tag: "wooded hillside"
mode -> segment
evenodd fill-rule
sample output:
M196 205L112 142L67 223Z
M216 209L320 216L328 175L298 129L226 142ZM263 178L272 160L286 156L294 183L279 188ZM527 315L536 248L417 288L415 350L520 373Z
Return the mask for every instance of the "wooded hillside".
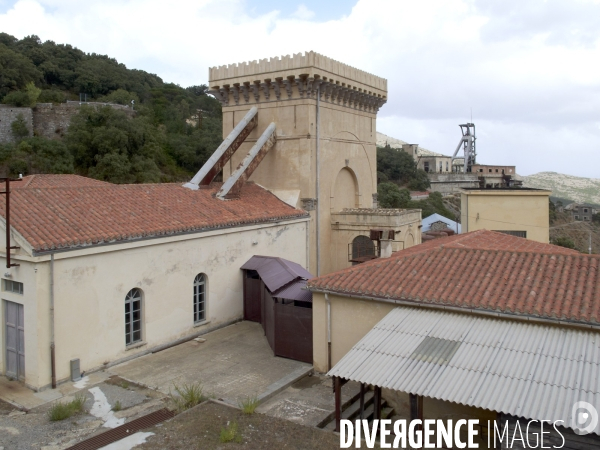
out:
M129 119L126 113L109 107L98 108L82 107L61 140L52 140L38 136L29 136L25 125L17 119L11 126L15 142L0 145L0 169L13 175L35 173L75 173L117 183L180 181L195 173L222 141L222 117L220 103L207 93L207 85L184 87L164 82L159 76L130 68L105 55L89 54L67 44L57 44L51 41L42 42L37 36L29 36L19 40L5 33L0 33L0 102L9 105L23 107L35 107L36 103L61 103L67 100L80 100L80 94L86 94L87 101L107 102L128 105L134 100L135 117Z

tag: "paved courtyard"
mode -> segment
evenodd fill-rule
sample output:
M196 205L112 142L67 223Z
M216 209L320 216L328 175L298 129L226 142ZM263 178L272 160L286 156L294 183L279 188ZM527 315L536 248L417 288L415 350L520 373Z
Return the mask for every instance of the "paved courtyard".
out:
M260 324L243 321L202 336L203 342L192 341L112 367L108 372L167 394L174 386L199 382L203 385L205 395L224 400L235 405L241 399L252 395L260 396L273 391L281 380L292 380L304 375L311 370L312 365L288 359L275 357L267 342Z

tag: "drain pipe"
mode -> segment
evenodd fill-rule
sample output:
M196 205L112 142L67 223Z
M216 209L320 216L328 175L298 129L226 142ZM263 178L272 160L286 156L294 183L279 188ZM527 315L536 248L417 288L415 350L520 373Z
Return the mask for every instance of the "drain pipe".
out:
M327 346L328 344L327 353L327 371L331 370L331 313L331 305L328 293L325 293L325 298L327 306Z
M50 317L51 339L50 347L51 365L51 379L52 389L56 389L56 378L55 355L55 336L54 303L54 256L53 252L50 256Z
M320 276L320 232L319 222L320 216L319 212L320 208L319 192L320 184L319 185L320 177L319 152L320 148L320 82L317 88L316 117L316 191L316 276Z

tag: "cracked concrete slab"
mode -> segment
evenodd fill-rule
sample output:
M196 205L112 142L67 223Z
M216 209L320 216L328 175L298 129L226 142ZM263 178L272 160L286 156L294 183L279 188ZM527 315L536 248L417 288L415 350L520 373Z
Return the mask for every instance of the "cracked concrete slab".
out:
M331 378L319 374L315 374L301 379L259 406L257 412L284 419L308 426L316 426L334 413L335 404ZM342 387L342 402L348 402L359 390L359 383L349 382Z
M288 359L275 357L267 342L261 324L243 321L204 335L205 342L190 341L168 349L114 366L107 370L111 373L131 381L157 390L166 394L174 390L174 386L199 382L203 386L204 394L219 399L225 399L236 404L239 400L251 396L259 396L268 390L270 386L295 371L302 368L311 369L312 365Z

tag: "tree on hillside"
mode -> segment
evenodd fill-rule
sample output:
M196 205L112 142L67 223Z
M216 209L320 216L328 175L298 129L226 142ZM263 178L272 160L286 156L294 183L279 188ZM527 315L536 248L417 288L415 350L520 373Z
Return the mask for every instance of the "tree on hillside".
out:
M156 182L160 181L160 171L156 162L160 163L160 145L164 137L157 128L152 126L145 117L138 117L131 119L122 111L109 107L96 108L83 106L79 114L73 117L71 124L65 136L65 142L74 158L75 169L85 175L111 182L119 183Z
M0 165L9 176L27 175L34 173L74 173L73 158L64 143L59 141L46 139L38 137L29 137L21 140L15 144L6 144L0 147Z
M378 184L378 203L381 208L409 208L411 201L410 192L404 188L400 188L395 184L391 182L386 182Z
M5 44L0 44L0 98L4 98L9 93L13 91L18 91L25 88L28 82L39 82L41 79L41 74L29 59L10 49Z
M401 185L406 185L410 190L424 191L431 186L426 172L420 169L417 169L417 165L412 156L402 150L396 149L387 146L377 148L377 158L378 178L382 181L391 181Z

